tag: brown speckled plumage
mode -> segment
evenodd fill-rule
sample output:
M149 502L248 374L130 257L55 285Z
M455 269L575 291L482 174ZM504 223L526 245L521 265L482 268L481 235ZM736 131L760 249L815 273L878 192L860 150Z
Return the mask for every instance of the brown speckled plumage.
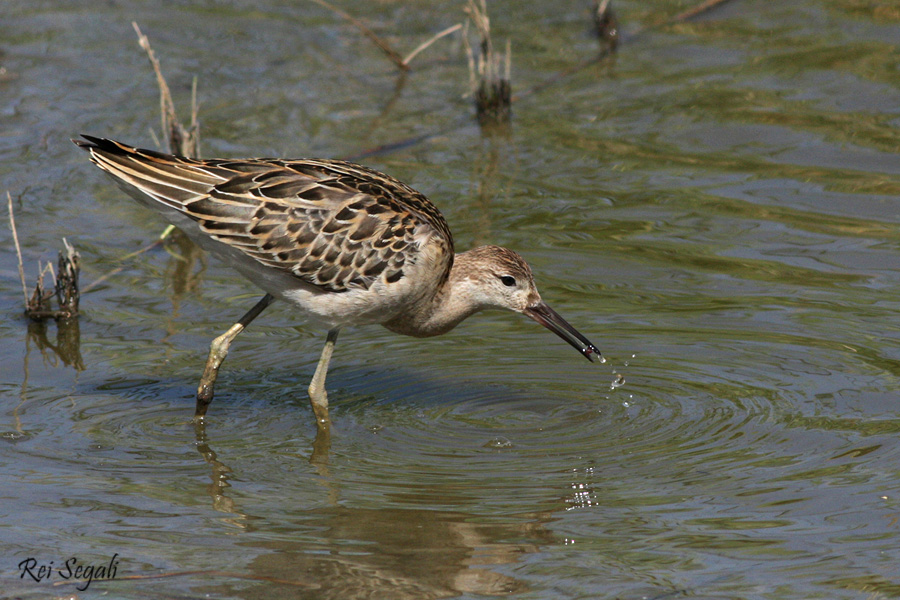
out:
M201 230L212 238L236 248L267 267L283 270L326 291L341 292L356 288L369 289L377 277L389 284L403 279L405 262L416 260L407 250L417 239L427 235L442 246L447 260L444 272L449 273L453 256L453 238L443 216L424 196L398 180L368 168L343 161L314 159L286 160L278 159L198 160L134 148L118 142L89 137L87 142L76 142L91 152L92 158L102 169L197 222Z

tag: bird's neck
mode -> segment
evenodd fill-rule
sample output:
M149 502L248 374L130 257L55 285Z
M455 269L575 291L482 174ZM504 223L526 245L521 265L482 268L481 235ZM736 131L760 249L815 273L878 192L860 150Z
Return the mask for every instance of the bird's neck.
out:
M455 255L453 265L447 278L431 299L418 303L400 315L382 325L396 333L418 337L428 337L440 335L449 331L466 318L488 306L479 300L478 287L475 277L476 271L472 257L467 252Z

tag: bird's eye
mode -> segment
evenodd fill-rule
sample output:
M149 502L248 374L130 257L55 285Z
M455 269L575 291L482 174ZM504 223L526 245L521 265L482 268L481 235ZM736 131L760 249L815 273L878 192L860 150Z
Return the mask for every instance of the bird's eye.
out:
M502 282L505 286L512 287L516 285L516 281L514 277L507 275L505 275L500 277L501 282Z

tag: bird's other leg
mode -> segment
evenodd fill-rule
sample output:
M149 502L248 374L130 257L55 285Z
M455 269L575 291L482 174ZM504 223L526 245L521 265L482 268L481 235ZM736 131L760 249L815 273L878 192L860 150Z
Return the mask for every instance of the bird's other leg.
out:
M198 389L194 421L203 419L214 396L214 387L219 368L227 355L231 342L275 299L271 294L267 294L226 332L212 341L208 359Z
M327 337L326 342L316 369L308 389L311 403L319 428L328 427L330 423L328 412L328 407L327 394L325 388L325 381L330 361L338 335L340 329L336 328L329 331Z

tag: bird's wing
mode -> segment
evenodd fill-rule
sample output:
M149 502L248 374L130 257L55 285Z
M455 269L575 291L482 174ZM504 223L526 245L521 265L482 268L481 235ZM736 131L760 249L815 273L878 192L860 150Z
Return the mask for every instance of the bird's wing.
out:
M228 159L197 160L135 148L110 140L86 136L75 143L90 152L93 163L148 199L194 220L205 234L240 251L268 267L288 272L308 283L332 292L369 288L379 278L391 284L404 278L404 267L416 262L419 248L432 241L444 245L448 273L453 255L453 241L443 216L424 196L393 178L359 165L334 160Z

